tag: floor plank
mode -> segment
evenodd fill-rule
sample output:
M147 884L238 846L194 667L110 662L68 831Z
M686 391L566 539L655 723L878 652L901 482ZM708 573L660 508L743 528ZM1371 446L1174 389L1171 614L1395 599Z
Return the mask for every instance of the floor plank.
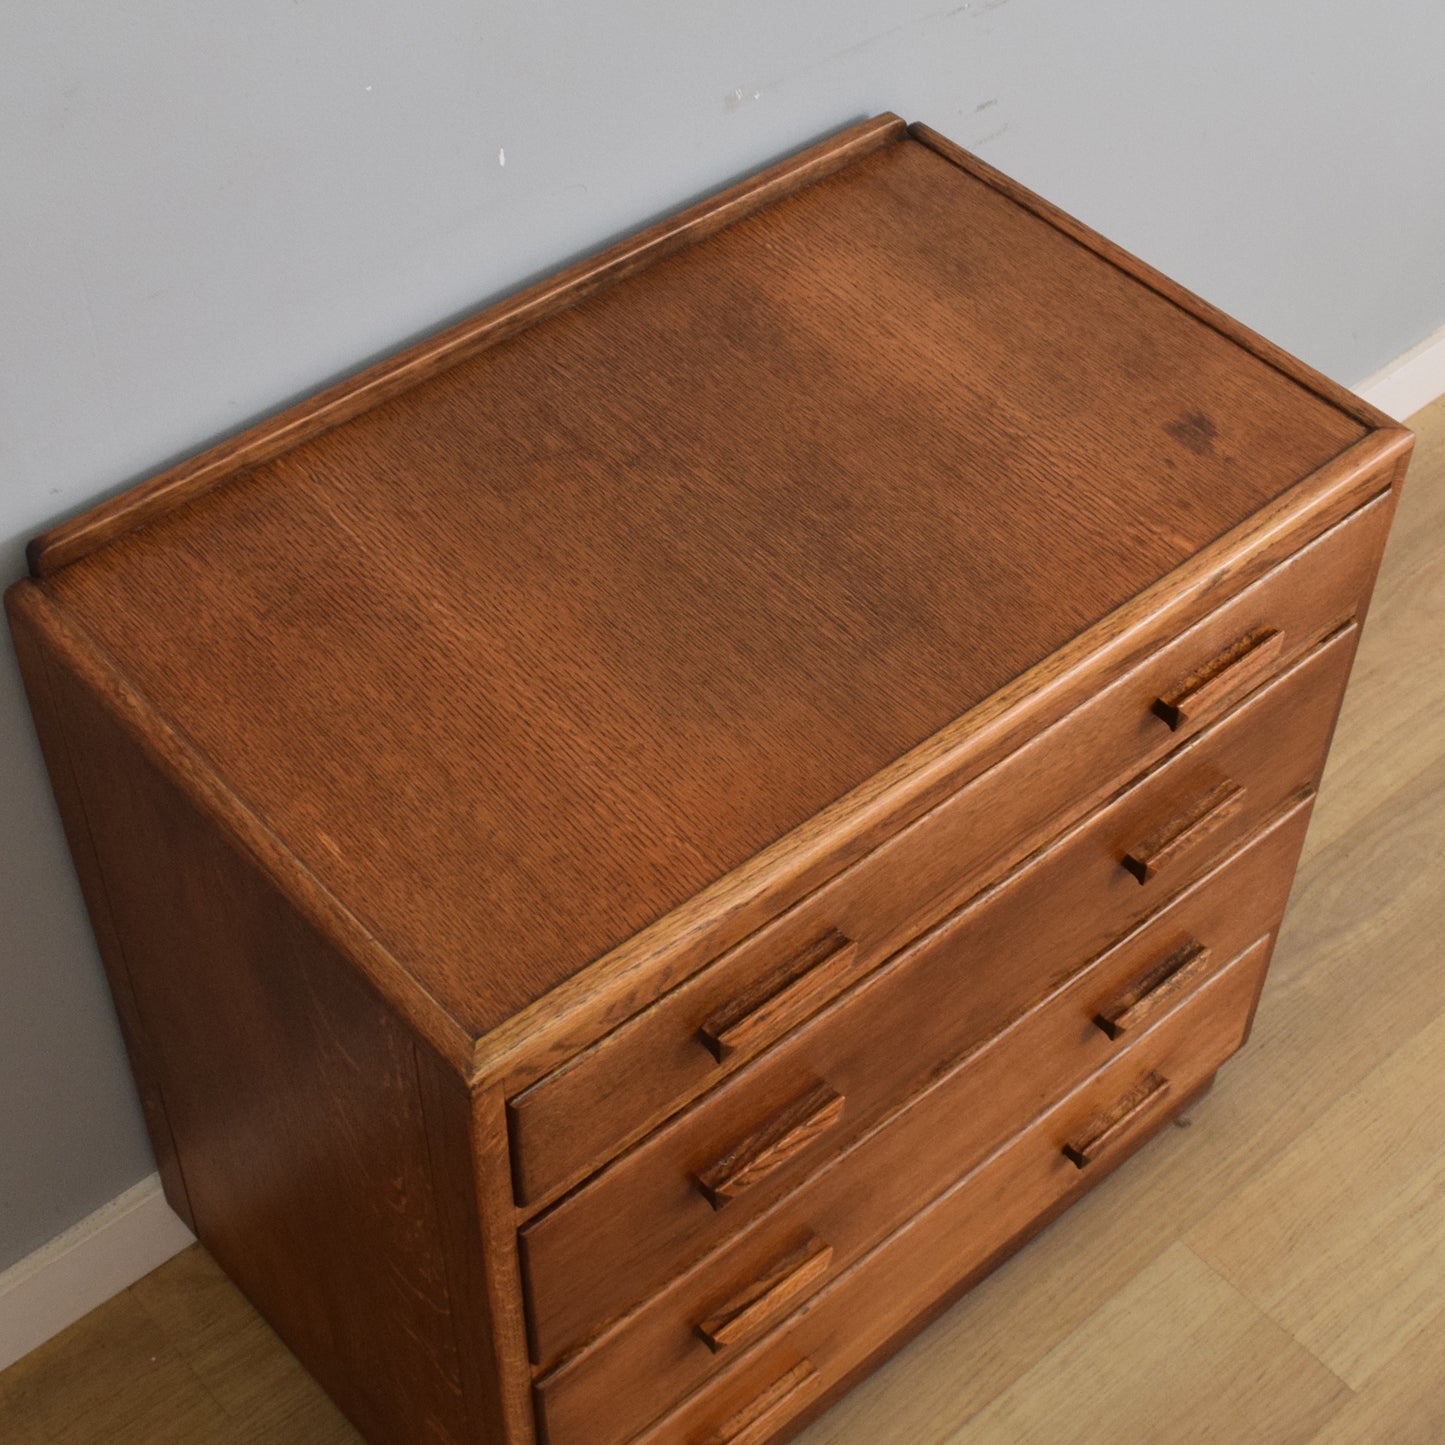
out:
M4 1438L8 1445L48 1445L48 1437L43 1433L40 1421L41 1404L31 1395L20 1389L10 1376L19 1372L17 1366L0 1375L0 1423L4 1428Z
M1111 1445L1123 1440L1185 1445L1206 1441L1269 1441L1276 1445L1303 1445L1343 1406L1350 1392L1327 1368L1182 1245L1174 1245L960 1430L947 1437L948 1445Z
M9 1404L3 1439L13 1426L50 1445L167 1445L241 1445L248 1437L224 1412L130 1292L126 1291L11 1367L2 1378Z
M1329 1421L1310 1445L1374 1445L1378 1441L1392 1445L1438 1445L1445 1437L1445 1309L1441 1311Z
M286 1445L303 1440L309 1445L357 1445L362 1439L203 1249L194 1247L132 1288L133 1297L227 1415L245 1430L247 1445Z
M1360 1388L1434 1317L1445 1303L1445 1150L1441 1146L1441 1080L1445 1078L1445 1015L1417 1035L1319 1119L1245 1189L1217 1209L1187 1237L1188 1246L1353 1387ZM1445 863L1444 838L1436 862Z

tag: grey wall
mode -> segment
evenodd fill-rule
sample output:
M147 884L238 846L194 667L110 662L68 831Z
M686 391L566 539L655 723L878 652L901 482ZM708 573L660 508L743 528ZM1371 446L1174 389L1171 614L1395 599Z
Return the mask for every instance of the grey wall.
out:
M230 6L193 0L46 0L0 13L0 573L18 576L29 534L376 354L842 124L885 108L930 122L1340 379L1354 383L1445 321L1445 84L1445 8L1433 0L1170 3L1166 0L974 0L970 3L739 0L726 4L512 0L257 0ZM0 1267L25 1254L152 1168L103 985L8 653L0 670Z

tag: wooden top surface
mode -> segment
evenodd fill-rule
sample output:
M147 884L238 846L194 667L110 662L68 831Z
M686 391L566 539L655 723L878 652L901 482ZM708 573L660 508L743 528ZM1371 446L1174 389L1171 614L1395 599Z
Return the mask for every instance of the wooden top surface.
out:
M463 1027L479 1036L897 759L1364 435L1365 426L919 141L903 139L465 360L44 578L44 585L307 868Z

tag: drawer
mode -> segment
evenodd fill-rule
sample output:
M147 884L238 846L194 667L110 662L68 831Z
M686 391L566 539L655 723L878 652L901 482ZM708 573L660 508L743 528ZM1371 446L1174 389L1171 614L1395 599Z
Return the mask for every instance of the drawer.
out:
M1108 950L777 1204L741 1235L650 1299L600 1340L541 1379L536 1386L537 1412L549 1445L615 1445L720 1369L987 1155L993 1148L1159 1023L1226 963L1278 926L1311 807L1300 800L1271 822L1263 833Z
M980 1041L1265 823L1289 798L1316 782L1358 634L1351 624L1218 724L1202 733L1028 867L1035 877L1010 881L1002 897L981 899L947 929L958 934L942 944L929 936L519 1231L535 1361L549 1364L744 1226L934 1073ZM1122 865L1138 855L1150 863L1143 884Z
M900 1343L970 1279L979 1277L1143 1142L1208 1083L1218 1067L1243 1044L1273 942L1266 938L1201 987L1193 998L1037 1121L930 1203L863 1260L801 1305L789 1319L637 1440L639 1445L755 1445L774 1439L796 1415L846 1382L852 1372ZM559 1438L547 1445L574 1445Z
M1388 496L1362 507L1078 708L677 989L509 1102L516 1200L524 1206L544 1199L584 1174L789 1031L907 941L1209 721L1359 610L1368 592L1389 522Z

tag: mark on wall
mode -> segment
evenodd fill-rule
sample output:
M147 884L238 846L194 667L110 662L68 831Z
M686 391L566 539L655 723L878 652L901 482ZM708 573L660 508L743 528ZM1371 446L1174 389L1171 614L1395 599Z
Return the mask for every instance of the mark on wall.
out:
M903 30L904 26L900 24L869 36L858 42L831 53L828 57L828 61L834 61L858 54Z
M746 104L760 100L762 92L760 89L749 89L742 87L735 87L724 96L724 112L734 112Z

